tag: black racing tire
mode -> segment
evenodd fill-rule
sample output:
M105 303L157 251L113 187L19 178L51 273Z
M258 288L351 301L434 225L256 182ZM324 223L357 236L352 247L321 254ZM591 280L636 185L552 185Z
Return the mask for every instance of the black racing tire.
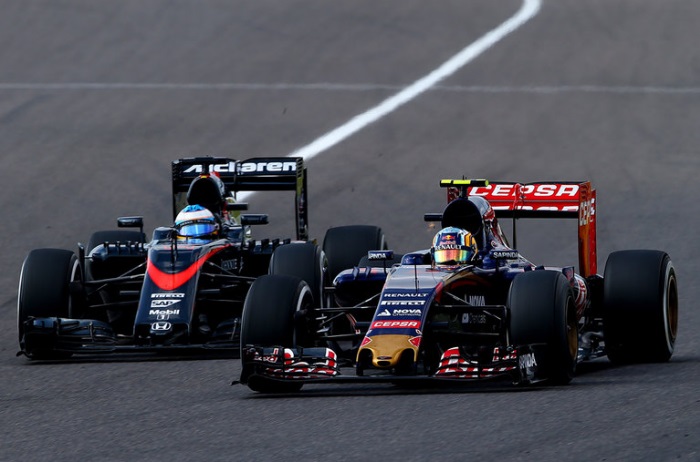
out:
M539 366L549 382L559 385L567 384L573 379L576 369L578 350L578 334L575 301L569 282L563 274L557 271L537 270L524 273L515 277L510 289L507 302L510 310L510 342L515 345L538 344L546 344L546 352L544 360Z
M269 274L294 276L304 280L312 290L315 306L320 307L329 306L325 292L325 287L329 286L328 273L328 263L324 252L318 245L308 242L283 245L274 250L269 267Z
M647 250L625 250L611 253L607 260L604 273L603 304L603 326L606 351L611 362L618 364L649 362L667 362L671 357L675 347L678 324L678 298L676 273L669 255L663 251Z
M294 348L303 342L296 333L295 324L295 316L298 312L312 307L313 303L312 291L306 282L299 278L287 275L263 275L255 280L251 286L245 300L242 315L240 340L242 353L248 345L268 347L285 347ZM249 381L248 386L255 391L268 393L279 392L298 392L302 387L302 383L271 383L267 381ZM244 368L245 370L245 358L242 354Z
M105 231L99 231L95 232L91 235L85 248L86 256L89 256L91 251L98 246L104 244L105 242L114 243L118 242L125 243L129 242L140 243L146 243L146 238L145 233L139 231L125 230L107 230ZM87 280L94 280L94 279L91 269L91 260L87 259L85 267Z
M327 230L323 243L323 249L328 260L329 275L331 281L343 270L352 268L358 265L361 258L367 255L368 251L373 250L384 250L388 249L384 234L380 227L369 225L351 225L331 228Z
M72 281L79 281L81 273L78 259L74 252L61 249L37 249L30 252L23 263L19 280L17 314L19 342L23 349L24 322L30 317L52 317L67 318L71 315L73 299L70 286ZM70 354L47 351L26 351L32 359L56 359L69 357Z

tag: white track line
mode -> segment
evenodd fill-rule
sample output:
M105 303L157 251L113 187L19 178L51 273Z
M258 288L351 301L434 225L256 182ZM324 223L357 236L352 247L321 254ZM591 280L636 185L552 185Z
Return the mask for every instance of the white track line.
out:
M370 83L328 83L322 82L301 84L289 83L161 83L72 82L68 83L0 83L0 91L53 91L94 90L98 91L141 90L186 91L192 90L213 91L288 91L292 90L342 92L398 91L405 90L407 86ZM614 85L524 85L520 86L474 85L435 85L426 90L432 92L478 93L488 94L493 93L554 94L573 93L648 94L692 95L700 93L700 87L694 86Z
M300 157L308 160L341 142L353 134L392 112L431 88L441 81L450 76L525 23L537 14L541 6L541 0L524 0L521 8L515 15L468 46L433 71L396 94L365 112L356 116L344 124L318 138L309 144L292 152L289 156Z

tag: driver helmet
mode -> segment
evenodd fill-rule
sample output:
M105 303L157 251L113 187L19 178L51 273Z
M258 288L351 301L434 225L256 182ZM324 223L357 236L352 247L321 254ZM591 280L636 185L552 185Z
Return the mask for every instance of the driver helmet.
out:
M446 227L441 230L435 235L431 250L432 260L434 265L460 265L470 263L476 256L478 249L474 236L466 230L454 227Z
M220 227L215 217L211 211L200 205L187 205L177 216L175 222L175 228L178 234L178 238L185 239L191 243L205 243L214 239L218 236Z

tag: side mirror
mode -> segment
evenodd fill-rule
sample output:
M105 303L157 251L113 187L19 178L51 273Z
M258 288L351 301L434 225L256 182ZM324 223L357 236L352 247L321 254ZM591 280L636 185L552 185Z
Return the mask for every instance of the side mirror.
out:
M139 228L142 233L143 231L143 216L132 216L130 217L119 217L117 220L118 227L123 228Z
M241 225L264 225L269 223L267 214L245 214L241 216Z

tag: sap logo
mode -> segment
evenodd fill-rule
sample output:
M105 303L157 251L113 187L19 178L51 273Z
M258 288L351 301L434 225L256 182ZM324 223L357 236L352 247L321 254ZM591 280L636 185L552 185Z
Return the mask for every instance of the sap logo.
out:
M209 172L227 173L231 173L235 172L236 162L229 162L225 164L215 164L209 166ZM191 166L184 170L184 174L193 173L199 174L203 173L204 168L202 164L197 164Z
M184 298L186 294L182 293L153 293L152 295L151 293L151 298Z
M155 299L157 300L152 300L151 304L151 308L157 308L168 307L181 302L181 300Z
M161 316L178 315L180 314L180 310L174 310L169 309L165 310L149 310L149 316Z
M240 165L240 173L269 173L292 172L296 172L296 162L292 161L273 161L269 162L245 162Z
M533 353L529 353L523 355L519 357L519 365L521 369L526 369L534 367L537 367L537 363L535 357Z
M486 305L485 298L485 296L481 295L469 295L466 299L467 303L470 305L475 306L479 306Z

